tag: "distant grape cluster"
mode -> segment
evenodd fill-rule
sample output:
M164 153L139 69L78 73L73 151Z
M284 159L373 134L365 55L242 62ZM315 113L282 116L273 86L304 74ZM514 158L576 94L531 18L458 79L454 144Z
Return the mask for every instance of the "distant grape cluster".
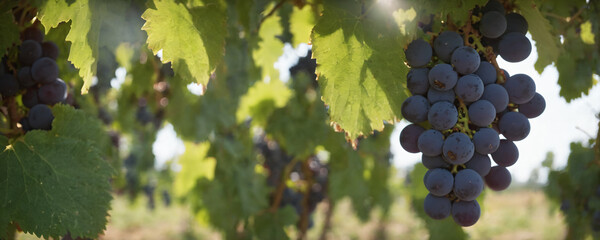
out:
M255 139L255 146L264 159L264 166L269 172L267 179L267 184L275 189L271 197L271 205L279 196L279 207L292 206L295 210L301 220L303 214L307 214L308 220L307 228L312 228L314 222L311 216L315 210L318 203L324 200L327 191L328 175L328 166L322 164L316 156L314 156L308 159L308 169L302 169L301 163L292 163L293 158L285 153L276 142L268 139L263 136L257 136ZM288 179L287 177L282 178L285 173L289 174L291 182L302 183L308 185L305 191L300 191L287 185L282 179ZM286 172L286 168L291 162L293 165L289 172ZM277 191L281 183L283 187L281 192ZM298 222L299 229L301 223Z
M506 169L517 161L519 153L514 142L524 139L530 132L529 118L535 118L545 110L545 100L536 90L536 86L532 78L524 74L516 74L512 76L492 63L484 60L486 55L470 46L471 35L447 30L434 37L432 44L422 39L415 40L408 45L405 52L407 63L411 68L407 76L407 87L411 94L403 103L401 110L403 117L412 123L403 129L400 136L400 143L405 150L412 153L422 152L422 162L428 170L423 180L429 192L424 201L424 210L432 219L443 219L451 215L456 223L462 226L470 226L476 223L480 216L480 206L476 199L484 189L484 184L494 191L505 190L511 183L511 173ZM524 35L527 31L527 21L517 13L504 14L504 6L493 0L484 7L476 10L481 12L482 18L472 26L482 35L475 36L490 44L506 60L512 62L522 61L530 54L531 44ZM498 166L492 166L489 155ZM498 45L492 45L493 41L498 41Z
M0 77L0 93L3 98L14 97L21 94L21 100L24 107L29 108L28 115L24 117L19 121L24 131L35 130L33 129L50 130L54 117L49 106L65 101L67 97L67 86L65 82L58 78L59 72L58 66L56 60L59 54L59 49L57 45L50 41L44 41L44 35L35 25L25 29L21 34L22 43L18 48L18 58L17 56L18 68L12 67L13 71L2 62L3 71Z

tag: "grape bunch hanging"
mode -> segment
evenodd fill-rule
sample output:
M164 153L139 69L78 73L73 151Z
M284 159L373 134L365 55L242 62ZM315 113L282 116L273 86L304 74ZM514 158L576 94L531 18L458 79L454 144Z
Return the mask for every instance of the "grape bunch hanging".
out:
M422 153L422 162L428 170L423 181L429 192L424 201L424 209L427 215L434 219L443 219L451 215L455 222L462 226L471 226L479 220L481 209L476 199L487 185L491 190L502 191L510 185L511 175L507 168L517 161L519 154L515 141L523 140L530 132L529 118L535 118L545 110L545 100L536 90L536 86L532 78L524 74L509 75L505 70L499 68L495 60L497 54L509 62L520 62L529 56L532 46L526 35L528 23L522 15L513 12L506 14L504 6L499 2L492 0L482 7L472 10L472 20L456 31L446 30L434 37L432 44L422 39L415 40L408 45L405 51L407 63L411 68L407 76L407 87L411 94L402 104L402 116L412 123L403 129L400 136L400 143L405 150L412 153ZM492 167L490 156L497 165Z
M36 129L45 130L50 130L54 117L49 106L66 101L67 97L67 86L65 82L58 78L59 70L56 60L59 54L59 48L54 42L48 41L44 41L44 35L41 30L34 25L25 29L21 34L22 41L18 49L18 53L15 59L6 58L2 60L0 75L0 92L3 100L21 95L21 105L28 109L27 116L21 118L19 122L23 131L27 131Z

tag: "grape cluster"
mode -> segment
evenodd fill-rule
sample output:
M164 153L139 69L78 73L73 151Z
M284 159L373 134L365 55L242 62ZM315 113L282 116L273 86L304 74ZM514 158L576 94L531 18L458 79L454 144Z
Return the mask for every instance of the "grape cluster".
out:
M291 163L293 158L285 153L276 142L259 135L255 139L255 145L259 153L264 159L264 166L268 171L267 184L275 190L271 197L271 205L275 201L276 195L281 193L279 207L291 206L295 209L298 216L302 216L302 214L307 213L308 221L308 229L314 225L311 215L315 211L317 204L324 200L326 196L328 179L328 166L321 163L321 161L315 156L308 159L308 169L303 169L300 162L293 164L291 171L286 172L286 167ZM296 184L307 184L309 187L304 191L299 191L294 187L287 186L283 181L289 177L282 175L288 173L291 180ZM278 193L277 190L281 183L283 186L282 192ZM301 223L298 222L299 229Z
M510 185L511 176L506 167L513 165L518 159L518 150L514 142L524 139L530 132L529 118L538 117L545 110L545 100L536 90L535 84L532 78L524 74L509 76L507 72L484 60L485 52L479 52L469 45L469 36L453 31L442 31L433 41L433 45L422 39L415 40L408 45L405 52L407 63L411 68L407 76L407 87L411 94L402 104L401 112L404 118L412 123L403 129L400 135L401 146L407 151L413 153L422 152L422 162L428 169L423 181L429 192L424 201L424 210L432 219L443 219L451 215L456 223L462 226L470 226L476 223L480 216L480 208L476 199L484 189L484 184L494 191L504 190ZM492 1L481 9L483 17L477 24L483 38L500 39L500 56L511 61L521 61L529 55L531 46L521 27L527 24L523 17L516 13L504 14L504 8L498 2ZM518 37L524 37L525 41L513 41ZM489 155L498 166L492 166ZM511 48L502 48L509 43ZM530 46L526 48L519 44L524 44Z
M50 41L44 41L44 34L35 25L25 29L21 34L22 43L18 48L17 64L18 68L11 71L2 64L3 71L0 77L0 94L5 98L21 95L22 105L29 109L28 115L19 121L24 131L36 129L49 130L53 121L54 117L49 106L65 101L67 98L67 86L65 82L58 78L59 72L58 66L56 60L59 54L59 49L57 45Z

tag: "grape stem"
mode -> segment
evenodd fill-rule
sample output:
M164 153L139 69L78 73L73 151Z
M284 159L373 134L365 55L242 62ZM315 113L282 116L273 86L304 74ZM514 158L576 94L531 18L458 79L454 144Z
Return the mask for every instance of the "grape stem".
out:
M456 126L455 124L455 128L471 137L471 139L473 135L473 131L469 128L469 121L468 110L466 106L466 105L462 99L458 98L459 104L458 112L459 112L458 120Z
M497 76L497 84L503 84L506 78L503 71L500 68L496 60L496 56L491 46L486 47L485 48L481 42L481 37L480 32L473 28L472 23L472 19L477 16L472 16L472 11L469 11L469 15L467 23L465 25L462 29L464 36L464 44L471 47L484 54L486 60L492 64L496 70ZM473 43L470 43L469 39L473 39Z
M327 205L327 209L325 215L324 224L323 222L323 227L320 234L319 240L326 240L327 238L327 234L332 225L331 222L333 214L333 211L335 206L333 201L328 197L324 200Z
M313 182L313 174L311 170L309 165L311 160L310 159L302 162L302 171L306 178L305 182L306 186L302 201L302 212L300 216L300 232L298 236L298 240L306 239L307 232L309 220L309 197L311 189Z
M270 212L276 212L280 205L283 193L284 190L286 185L286 181L291 171L298 161L298 159L294 158L285 166L281 176L281 179L278 185L274 194L274 197L273 202L270 208L269 209Z

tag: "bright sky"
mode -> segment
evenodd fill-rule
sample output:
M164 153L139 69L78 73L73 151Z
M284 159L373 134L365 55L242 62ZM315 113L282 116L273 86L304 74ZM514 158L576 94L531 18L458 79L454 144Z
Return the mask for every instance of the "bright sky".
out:
M528 137L516 143L519 149L520 157L516 164L508 168L516 181L527 181L533 169L540 167L548 151L555 152L555 167L563 167L566 163L570 151L569 146L572 141L587 141L591 136L595 136L598 129L598 121L595 116L600 110L600 87L596 86L591 90L589 95L568 103L559 96L558 73L554 66L548 66L541 75L535 71L534 64L537 57L535 46L529 58L519 63L510 63L503 61L499 56L498 61L500 66L508 71L511 75L522 73L529 75L535 80L538 92L546 99L546 110L542 115L534 119L530 119L532 129ZM172 125L168 124L158 132L157 139L153 146L153 152L156 157L156 167L161 168L165 162L181 154L185 149L181 140L177 138ZM414 154L404 151L399 144L399 136L401 129L407 125L406 121L398 122L390 139L391 143L391 150L394 155L393 163L397 168L406 169L412 167L416 162L420 162L420 154ZM282 70L280 78L286 81L289 77L289 67L295 64L300 56L307 51L308 45L301 45L295 49L287 43L284 49L284 53L274 65L278 69ZM547 172L543 171L539 177L545 182Z

